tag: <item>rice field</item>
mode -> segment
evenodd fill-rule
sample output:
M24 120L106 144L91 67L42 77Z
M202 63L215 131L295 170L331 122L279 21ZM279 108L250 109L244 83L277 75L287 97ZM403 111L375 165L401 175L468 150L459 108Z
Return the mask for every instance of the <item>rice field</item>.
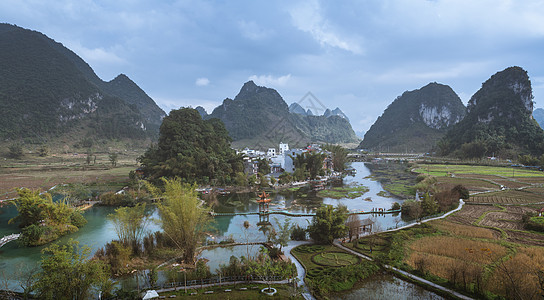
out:
M544 195L537 193L532 192L529 190L504 190L506 191L493 192L480 194L471 196L467 201L468 202L482 203L499 204L523 204L544 202Z
M438 256L462 260L480 264L488 264L506 255L508 249L505 247L492 242L473 240L458 237L442 236L427 236L416 240L407 247L414 252L425 253Z

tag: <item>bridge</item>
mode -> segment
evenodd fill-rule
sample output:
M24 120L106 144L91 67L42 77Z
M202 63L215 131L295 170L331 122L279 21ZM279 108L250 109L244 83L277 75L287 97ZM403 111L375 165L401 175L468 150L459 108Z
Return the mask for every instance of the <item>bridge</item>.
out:
M315 213L297 213L286 211L269 211L261 213L259 212L231 213L217 213L213 212L209 213L214 217L219 216L228 216L249 215L272 214L280 214L292 217L312 217L316 215ZM376 209L371 211L367 211L349 212L348 215L368 214L377 215L400 213L402 210L394 210Z
M5 236L0 239L0 248L9 242L16 240L19 238L21 234L13 234Z

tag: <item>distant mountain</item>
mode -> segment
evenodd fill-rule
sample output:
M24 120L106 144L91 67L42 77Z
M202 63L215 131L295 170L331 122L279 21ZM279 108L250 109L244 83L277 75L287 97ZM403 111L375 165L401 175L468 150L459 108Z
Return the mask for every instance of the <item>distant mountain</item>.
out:
M533 111L533 117L537 122L541 128L544 128L544 109L540 108L538 108Z
M540 156L544 145L544 131L532 117L533 113L533 99L531 83L526 71L519 67L510 67L491 76L470 99L467 108L468 112L465 118L450 129L444 138L439 144L442 154L452 154L462 157L481 157L485 155L493 155L514 158L519 154L532 154Z
M201 106L197 106L195 109L198 111L202 118L206 118L204 117L208 116L208 114L205 109Z
M294 146L302 146L310 142L347 143L358 141L348 120L335 116L328 117L308 115L300 105L294 104L289 108L281 96L276 90L255 85L252 80L244 84L239 93L233 100L228 98L210 114L205 118L218 118L223 121L236 146L248 146L265 148L271 146L277 146L281 141Z
M444 134L447 128L458 122L464 117L466 110L459 97L449 86L436 83L430 83L420 89L405 92L394 100L365 134L358 148L389 152L429 152L434 145Z
M306 116L314 116L313 112L310 109L306 110L300 105L297 103L292 103L289 107L289 112L295 114ZM345 119L349 122L349 119L338 107L333 110L327 109L326 109L323 115L325 117L338 116Z
M342 118L347 120L349 123L349 119L338 107L333 110L327 109L326 110L323 115L328 118L329 117L334 116L338 116Z
M15 140L23 138L28 141L41 142L67 135L79 138L107 139L118 138L143 139L157 137L160 124L165 114L148 95L126 76L122 74L108 82L102 81L87 63L70 50L41 33L6 24L0 24L0 110L0 140Z

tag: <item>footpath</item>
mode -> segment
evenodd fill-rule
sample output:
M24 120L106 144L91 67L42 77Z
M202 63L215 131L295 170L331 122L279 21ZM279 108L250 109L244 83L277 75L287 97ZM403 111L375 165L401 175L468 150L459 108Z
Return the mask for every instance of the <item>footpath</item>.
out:
M388 265L384 265L385 268L401 274L414 280L422 283L447 293L457 298L465 300L472 300L473 298L467 296L450 289L434 283L429 281L425 279L402 270ZM461 210L464 204L464 201L460 200L460 204L459 207L441 216L436 217L427 219L420 222L413 223L408 225L393 229L380 232L378 233L387 232L391 232L400 230L408 228L416 225L434 220L440 219L444 218L457 211ZM361 258L371 261L374 260L370 257L355 251L346 247L341 244L340 240L335 240L334 243L335 246Z

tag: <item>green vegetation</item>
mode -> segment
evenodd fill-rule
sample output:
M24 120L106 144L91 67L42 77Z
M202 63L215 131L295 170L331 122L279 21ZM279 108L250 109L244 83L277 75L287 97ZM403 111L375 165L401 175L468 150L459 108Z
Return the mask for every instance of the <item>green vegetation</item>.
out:
M150 147L140 159L145 174L152 180L156 180L162 177L179 177L185 182L196 182L204 184L230 184L236 173L243 171L242 158L235 153L230 147L228 134L222 122L217 119L203 120L198 112L191 108L184 108L177 110L172 110L169 115L165 117L161 126L158 145Z
M323 165L323 161L326 156L324 153L308 152L304 152L301 154L297 154L295 157L291 156L295 169L293 175L293 179L297 181L302 181L308 179L306 178L315 179L319 175L324 175Z
M311 238L318 244L332 244L335 238L343 237L347 231L347 227L345 224L348 212L345 206L341 205L334 207L331 205L324 205L317 209L316 214L313 218L312 221L307 230Z
M416 176L411 172L410 168L413 167L409 164L399 163L375 163L366 165L372 172L372 178L380 182L386 191L395 196L402 198L413 198L415 191L413 187L416 183Z
M335 145L327 144L323 146L323 150L332 152L332 161L334 170L338 172L343 172L345 168L347 161L347 156L349 152L348 150L339 145Z
M513 159L517 158L518 154L541 154L542 145L544 145L544 132L531 116L533 109L531 83L526 71L519 67L510 67L494 75L483 84L480 90L471 97L467 108L469 112L464 119L454 126L438 144L440 155L451 155L462 158L479 158L493 155ZM512 88L513 84L517 86L516 90Z
M47 193L40 195L39 191L34 191L25 188L16 190L19 196L15 201L18 212L17 216L9 221L11 223L18 222L21 229L22 235L18 241L24 245L31 246L42 245L54 240L65 234L77 231L81 227L86 224L85 218L76 210L63 201L53 202L51 195Z
M420 165L415 168L415 171L419 173L428 174L432 176L439 177L447 176L449 174L454 174L458 175L465 174L492 175L507 177L544 177L544 173L540 171L528 169L507 167L485 166L462 165L427 164L429 165Z
M269 88L257 86L252 80L245 83L234 100L228 98L209 115L205 119L217 118L224 122L229 134L239 147L245 146L276 147L279 142L285 142L285 138L297 142L296 146L303 146L312 141L324 141L332 143L355 142L357 138L348 121L338 116L328 118L323 116L303 116L290 113L287 105L276 90Z
M370 190L368 188L362 185L356 186L334 187L328 189L322 190L317 193L317 196L322 197L327 197L335 199L340 199L345 198L354 199L359 197L363 195Z
M89 65L71 51L40 33L7 24L0 24L0 63L3 67L0 71L0 113L0 136L2 140L9 139L41 144L55 138L73 136L106 139L128 138L142 140L146 138L156 138L161 117L164 113L139 87L129 80L131 84L125 84L117 80L105 82L98 78ZM136 100L146 99L145 104Z
M164 188L164 192L149 184L148 188L156 199L161 199L157 204L161 221L161 226L165 234L179 250L183 252L182 257L182 261L189 263L194 263L197 244L204 238L203 234L207 227L211 223L211 218L208 213L209 209L204 206L199 199L194 185L183 184L179 178L169 179L163 178Z
M176 298L203 299L213 299L217 298L230 299L304 299L290 284L274 285L277 292L274 296L269 296L259 292L268 285L263 284L238 284L236 285L224 285L205 288L192 288L187 290L187 294L182 287L177 291L161 293L160 295L167 298L172 295L176 295ZM207 292L214 292L211 294L204 294Z
M113 285L108 276L109 271L107 265L98 260L87 260L90 253L90 248L86 246L80 246L77 241L70 240L66 245L60 245L54 244L44 249L43 253L48 255L43 257L40 263L41 270L36 276L36 281L33 288L36 292L36 296L40 299L89 299L93 290L102 290L102 297L111 297L111 293Z
M122 207L115 209L115 213L109 215L114 227L114 229L118 237L119 241L125 245L137 245L141 242L147 226L150 221L150 217L146 214L145 210L146 206L145 203L140 203L133 207Z
M418 90L410 91L405 92L394 100L366 133L364 139L359 146L359 148L368 149L384 152L426 152L431 150L436 142L444 135L444 131L456 121L464 117L466 110L461 100L452 89L448 86L435 83L431 83L426 86ZM431 128L428 120L425 120L423 116L422 107L439 111L446 108L450 113L449 117L440 119L437 123L433 123Z
M379 267L373 263L368 261L362 261L357 257L351 254L344 252L333 246L309 245L302 245L293 249L292 253L304 266L307 272L305 281L316 296L321 297L330 297L332 293L344 291L351 289L358 281L368 277L378 271Z

